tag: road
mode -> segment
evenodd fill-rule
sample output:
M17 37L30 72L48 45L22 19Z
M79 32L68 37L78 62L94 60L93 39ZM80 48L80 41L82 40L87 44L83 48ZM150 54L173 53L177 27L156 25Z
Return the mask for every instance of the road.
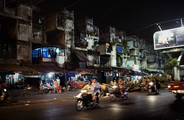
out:
M0 116L1 120L35 120L39 119L50 120L184 120L184 98L180 101L176 101L176 100L172 93L167 91L167 89L162 89L159 95L149 95L145 92L138 91L136 92L129 93L129 96L127 100L119 99L118 99L114 102L110 102L109 97L101 98L100 99L100 108L85 108L81 111L80 112L75 110L75 105L76 99L71 99L55 102L51 102L34 104L26 105L6 106L0 107Z

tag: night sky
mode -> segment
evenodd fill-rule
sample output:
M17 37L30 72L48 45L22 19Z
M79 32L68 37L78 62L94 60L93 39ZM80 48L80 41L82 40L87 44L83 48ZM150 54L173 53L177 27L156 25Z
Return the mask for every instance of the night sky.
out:
M184 1L180 0L146 0L148 1L142 0L113 0L109 1L107 0L102 2L102 0L50 0L46 0L36 5L38 6L47 9L51 11L59 11L63 9L65 7L69 9L67 10L74 10L75 14L75 19L77 19L81 17L85 17L85 15L89 18L93 18L94 22L94 25L102 29L106 26L110 25L120 31L121 30L126 31L127 35L135 35L139 37L140 38L144 38L147 42L151 42L151 44L153 40L153 36L154 32L159 31L159 28L153 23L166 22L164 21L174 20L170 22L162 23L161 24L161 28L164 30L179 27L181 26L180 21L175 20L174 19L182 18L184 15Z

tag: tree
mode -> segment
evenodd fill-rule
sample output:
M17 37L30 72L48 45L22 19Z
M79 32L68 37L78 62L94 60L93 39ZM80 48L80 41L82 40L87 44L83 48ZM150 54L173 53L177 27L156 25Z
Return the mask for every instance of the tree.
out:
M128 45L127 40L124 39L122 42L122 44L124 47L126 49Z
M174 68L175 67L179 67L177 63L177 58L173 58L175 59L167 59L169 60L165 61L164 66L164 72L166 73L173 74Z

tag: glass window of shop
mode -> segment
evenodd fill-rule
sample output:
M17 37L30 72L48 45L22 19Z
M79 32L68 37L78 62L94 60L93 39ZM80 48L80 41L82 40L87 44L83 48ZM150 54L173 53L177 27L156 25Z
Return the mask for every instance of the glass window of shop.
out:
M8 84L14 84L18 82L20 82L18 81L23 79L23 78L21 74L17 73L13 74L7 74L6 77L5 83Z

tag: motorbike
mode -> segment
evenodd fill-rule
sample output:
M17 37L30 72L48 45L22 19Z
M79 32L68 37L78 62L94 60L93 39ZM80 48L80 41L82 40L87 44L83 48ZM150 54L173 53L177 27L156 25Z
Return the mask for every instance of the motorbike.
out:
M94 105L91 94L87 94L87 90L81 90L81 93L80 93L76 96L73 97L78 99L77 100L75 106L75 107L77 111L81 111L82 110L84 106L89 107L94 107L93 103ZM95 106L95 107L99 107L97 103Z
M73 89L75 90L76 88L72 86L72 83L74 82L68 82L67 85L67 90L70 91Z
M111 101L115 101L117 97L118 98L123 98L125 101L128 97L128 91L127 93L128 88L126 89L125 90L123 94L123 97L122 95L119 88L117 87L119 86L114 86L116 85L112 86L108 86L110 87L108 88L110 93L110 97Z
M144 84L140 84L140 90L143 91L147 91L148 89L148 84L142 85Z
M4 88L1 92L0 90L1 93L2 91L2 96L0 96L0 101L3 102L10 103L12 101L12 97L9 91L6 91L8 90Z
M156 86L156 91L153 83L154 82L149 82L148 87L148 93L149 95L155 93L155 94L159 94L159 88L158 90Z

